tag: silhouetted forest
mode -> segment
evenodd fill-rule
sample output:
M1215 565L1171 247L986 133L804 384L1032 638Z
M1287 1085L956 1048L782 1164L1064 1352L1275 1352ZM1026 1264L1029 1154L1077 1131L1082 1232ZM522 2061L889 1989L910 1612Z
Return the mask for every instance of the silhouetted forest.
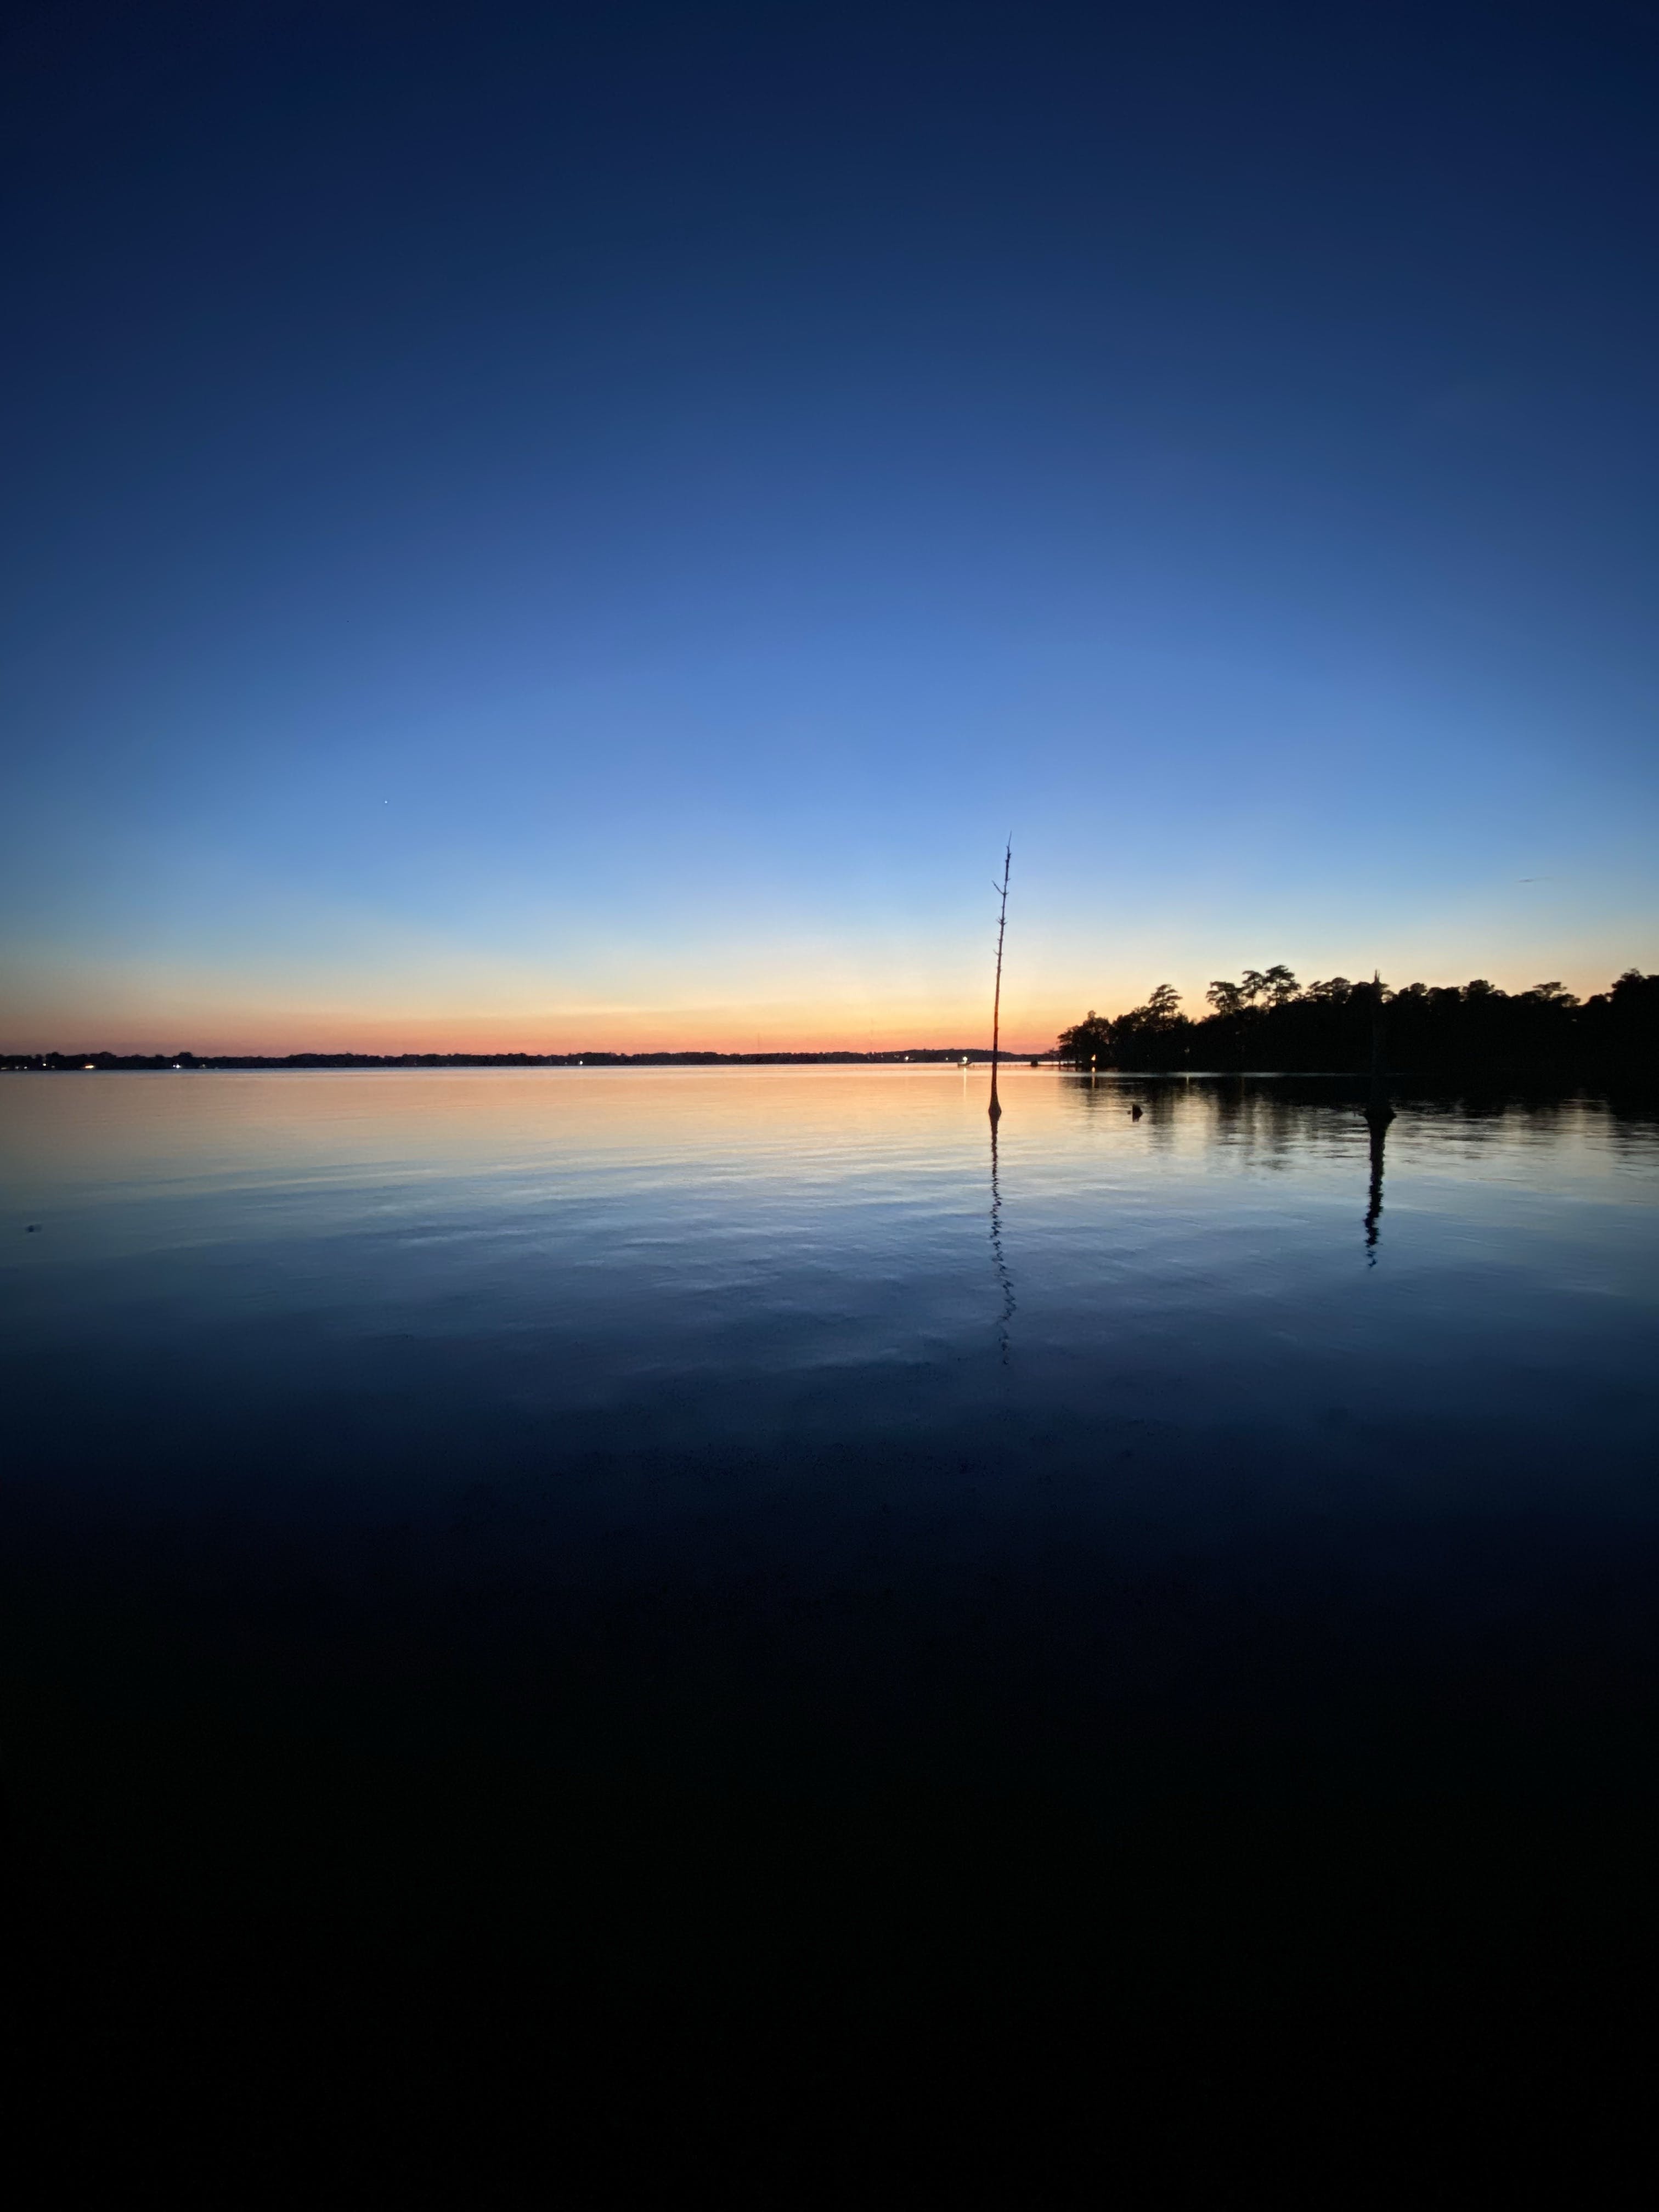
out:
M1058 1038L1058 1054L1079 1068L1359 1072L1371 1066L1374 1048L1382 1065L1403 1073L1613 1074L1659 1078L1659 976L1630 969L1604 991L1582 1001L1553 981L1511 994L1480 978L1457 988L1414 982L1395 991L1379 981L1356 983L1340 976L1302 986L1287 967L1277 966L1212 982L1205 994L1211 1011L1194 1020L1182 1011L1180 994L1165 983L1143 1005L1112 1020L1091 1012Z

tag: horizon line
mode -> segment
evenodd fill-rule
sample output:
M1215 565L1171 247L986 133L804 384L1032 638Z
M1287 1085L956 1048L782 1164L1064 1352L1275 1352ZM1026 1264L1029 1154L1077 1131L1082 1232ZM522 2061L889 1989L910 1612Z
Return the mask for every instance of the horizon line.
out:
M499 1050L428 1050L378 1053L348 1048L266 1053L232 1049L199 1053L182 1047L168 1051L118 1051L106 1048L0 1049L0 1067L9 1071L50 1066L69 1072L112 1064L161 1068L213 1066L368 1065L500 1065L564 1066L686 1063L760 1065L839 1062L895 1064L989 1062L994 1054L989 1046L957 1044L872 1049L790 1048L743 1051L697 1048L667 1048L630 1052L605 1048L557 1052L534 1052L518 1048ZM1000 1048L994 1055L1001 1062L1029 1062L1056 1056L1054 1044L1034 1048Z

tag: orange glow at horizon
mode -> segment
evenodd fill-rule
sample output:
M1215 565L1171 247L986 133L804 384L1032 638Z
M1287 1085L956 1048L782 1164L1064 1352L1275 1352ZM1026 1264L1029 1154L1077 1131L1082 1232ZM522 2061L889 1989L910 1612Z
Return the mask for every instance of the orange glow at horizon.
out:
M306 1052L570 1054L587 1050L630 1054L696 1051L736 1054L781 1052L860 1052L989 1047L991 1023L988 1007L953 1016L935 1012L915 1022L849 1018L846 1009L804 1012L797 1022L769 1012L764 1019L746 1019L727 1009L702 1019L689 1009L654 1017L632 1011L496 1019L468 1014L434 1018L349 1015L335 1010L312 1018L295 1013L269 1019L225 1018L167 1020L130 1012L100 1020L64 1017L7 1035L0 1048L13 1052L108 1050L118 1053L281 1055ZM1004 1015L1004 1050L1047 1051L1060 1029L1082 1012L1070 1009L1048 1021Z
M223 990L124 988L77 978L81 987L0 1009L0 1051L166 1054L283 1056L296 1053L579 1054L586 1051L630 1054L708 1051L724 1054L989 1049L991 995L861 1002L849 994L815 1000L537 1008L522 1003L478 1008L415 1006L405 987L373 1012L333 1000L309 1006L268 994L233 994ZM1004 1004L1003 1048L1016 1055L1045 1051L1092 1006L1111 1017L1141 1001L1149 983L1103 978L1097 988L1053 988ZM1581 997L1607 988L1610 976L1591 973L1566 978ZM1181 986L1188 1013L1204 1014L1203 988L1188 981ZM1528 982L1486 963L1486 971L1504 989L1525 989Z

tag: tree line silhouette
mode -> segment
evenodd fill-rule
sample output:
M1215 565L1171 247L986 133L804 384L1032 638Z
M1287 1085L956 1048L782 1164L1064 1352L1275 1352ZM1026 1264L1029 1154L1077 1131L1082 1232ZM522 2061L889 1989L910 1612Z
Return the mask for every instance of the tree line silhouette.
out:
M1512 994L1479 977L1459 988L1413 983L1395 991L1380 980L1355 983L1341 975L1303 986L1287 967L1279 965L1211 982L1205 995L1211 1012L1194 1019L1182 1011L1180 994L1170 984L1158 985L1146 1003L1112 1020L1092 1011L1060 1036L1055 1050L1077 1068L1358 1072L1370 1066L1378 1024L1387 1064L1401 1072L1659 1075L1659 976L1629 969L1606 990L1582 1001L1553 980Z

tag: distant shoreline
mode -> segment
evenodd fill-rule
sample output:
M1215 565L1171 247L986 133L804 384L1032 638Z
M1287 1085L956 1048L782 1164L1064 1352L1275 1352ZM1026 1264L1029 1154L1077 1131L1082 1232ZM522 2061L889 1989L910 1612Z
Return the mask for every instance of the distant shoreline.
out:
M470 1070L697 1069L708 1067L919 1066L985 1071L992 1057L987 1048L964 1052L931 1048L910 1053L547 1054L335 1054L169 1056L134 1054L0 1054L0 1073L422 1073ZM1230 1082L1335 1084L1364 1089L1370 1079L1364 1069L1231 1066L1107 1066L1080 1070L1065 1055L1051 1049L1038 1054L1001 1050L998 1059L1004 1068L1031 1068L1066 1074L1080 1084ZM1389 1068L1382 1079L1390 1088L1465 1086L1482 1083L1602 1085L1630 1082L1633 1072L1616 1066L1506 1063Z
M382 1054L347 1052L271 1055L224 1054L116 1054L106 1051L0 1054L0 1072L51 1072L292 1071L352 1069L421 1069L460 1067L580 1067L860 1065L989 1065L993 1056L988 1047L957 1047L858 1053L850 1051L722 1053L708 1051L621 1053L598 1051L558 1054L416 1053ZM1040 1052L1001 1050L995 1055L1000 1064L1058 1064L1059 1057L1051 1046Z

